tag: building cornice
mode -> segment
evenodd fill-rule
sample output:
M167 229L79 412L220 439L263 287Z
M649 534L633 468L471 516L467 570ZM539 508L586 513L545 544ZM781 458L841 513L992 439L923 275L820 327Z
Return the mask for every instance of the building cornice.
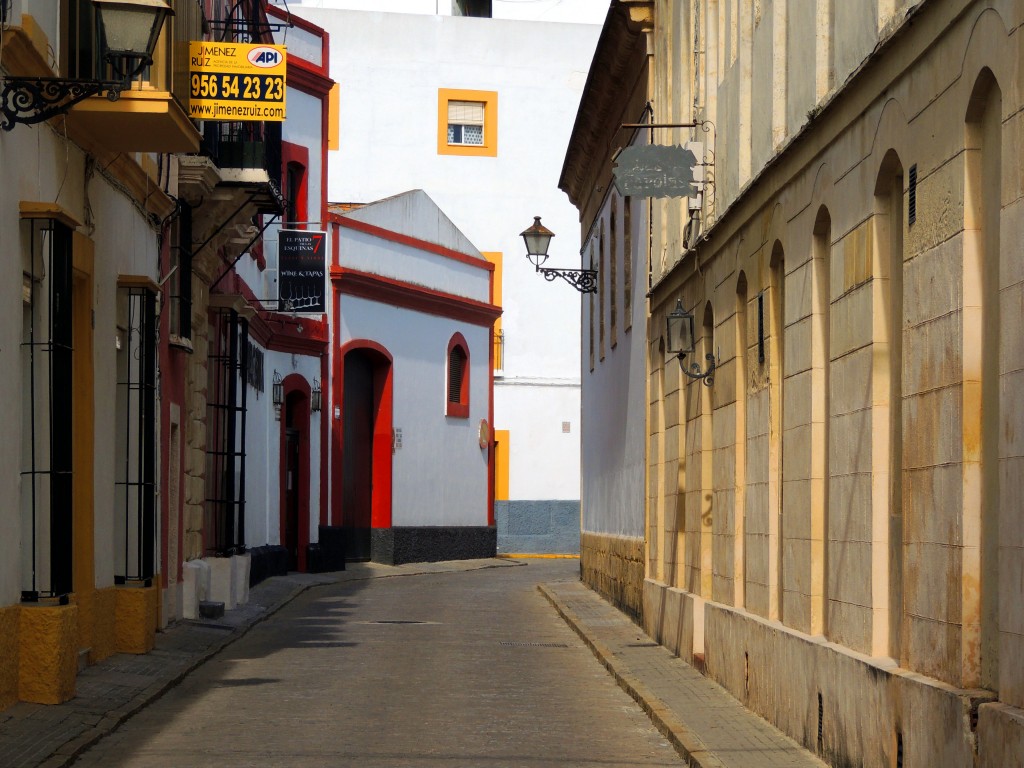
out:
M635 81L639 56L647 56L647 34L653 27L653 3L649 0L617 0L610 8L599 38L571 135L558 185L578 208L582 204L595 161L604 165L608 160L605 148L612 143L621 123L621 113L630 99Z
M444 317L489 328L502 313L501 308L495 305L372 274L346 268L335 266L330 269L330 278L339 293L436 316Z

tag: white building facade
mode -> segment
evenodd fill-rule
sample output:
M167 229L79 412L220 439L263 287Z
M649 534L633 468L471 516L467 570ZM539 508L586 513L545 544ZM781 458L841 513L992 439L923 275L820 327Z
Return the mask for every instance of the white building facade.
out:
M390 563L494 557L496 544L492 507L491 430L493 419L493 323L501 311L491 303L494 268L422 190L417 190L330 216L336 254L331 270L333 431L332 436L332 523L344 529L348 557Z
M330 153L328 196L331 201L356 203L385 198L411 188L424 189L495 266L495 303L504 310L496 329L494 438L496 442L495 491L499 536L521 534L498 551L578 551L580 416L579 337L580 295L565 283L545 284L525 259L519 232L540 214L546 227L564 236L555 239L550 266L578 268L578 215L557 188L559 169L599 29L591 25L321 9L305 4L290 8L328 31L331 37L331 70L339 84L338 151ZM458 121L457 109L467 104L478 113L464 117L479 135L449 135L449 117ZM558 521L575 529L567 538L554 536Z

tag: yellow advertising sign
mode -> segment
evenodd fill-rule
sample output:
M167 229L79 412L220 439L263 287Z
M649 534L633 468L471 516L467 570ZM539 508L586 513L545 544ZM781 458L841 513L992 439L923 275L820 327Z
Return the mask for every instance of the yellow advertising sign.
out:
M240 44L220 42L191 41L190 46L190 87L189 116L194 119L221 121L283 121L285 117L286 48L280 45Z

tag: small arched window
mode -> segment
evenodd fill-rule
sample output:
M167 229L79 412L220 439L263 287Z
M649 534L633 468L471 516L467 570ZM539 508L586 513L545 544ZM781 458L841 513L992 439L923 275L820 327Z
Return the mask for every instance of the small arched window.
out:
M463 336L457 333L450 340L447 353L447 382L446 415L461 418L469 418L469 361L468 346Z

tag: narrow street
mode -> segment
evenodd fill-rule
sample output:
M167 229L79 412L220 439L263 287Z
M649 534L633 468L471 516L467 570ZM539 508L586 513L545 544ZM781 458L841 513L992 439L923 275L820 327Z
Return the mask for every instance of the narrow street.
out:
M578 579L577 560L534 560L523 566L354 581L311 589L190 675L186 680L80 757L74 766L141 768L189 766L665 766L684 764L642 711L618 686L536 589L537 583Z

